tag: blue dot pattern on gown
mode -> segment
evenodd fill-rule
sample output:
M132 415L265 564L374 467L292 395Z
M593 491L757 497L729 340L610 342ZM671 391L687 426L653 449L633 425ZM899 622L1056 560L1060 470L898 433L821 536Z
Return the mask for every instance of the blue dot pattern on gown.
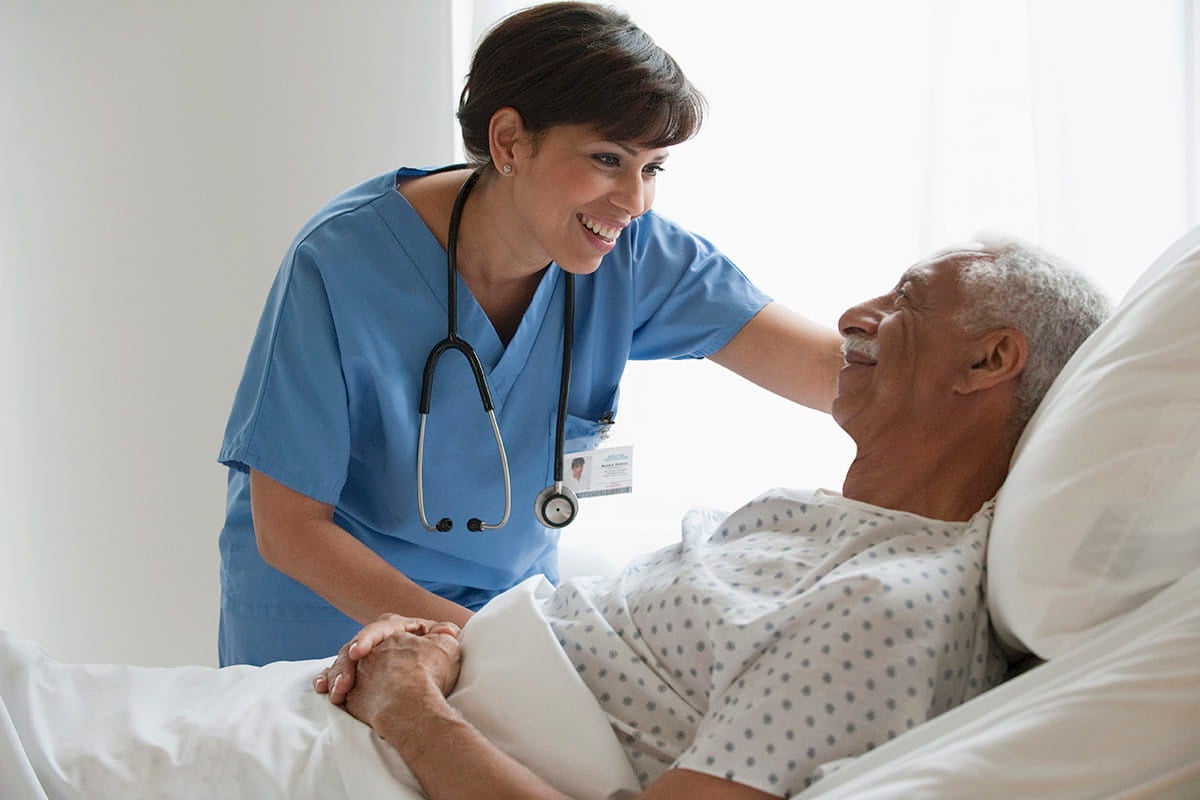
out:
M643 786L674 766L726 778L784 798L799 792L847 758L856 756L999 683L1006 664L992 636L984 603L984 559L993 506L990 501L968 522L943 522L860 503L829 492L774 489L729 515L697 508L684 517L682 543L635 559L619 575L566 581L545 603L545 612L569 659L608 715Z

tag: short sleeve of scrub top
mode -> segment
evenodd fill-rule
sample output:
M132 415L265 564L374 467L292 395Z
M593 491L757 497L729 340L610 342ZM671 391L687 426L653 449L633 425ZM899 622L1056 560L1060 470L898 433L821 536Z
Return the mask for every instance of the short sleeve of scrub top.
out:
M326 504L337 504L346 475L346 465L351 452L349 411L341 367L336 327L319 267L302 242L277 276L250 355L250 362L259 368L245 370L222 453L223 462L241 472L251 467L307 496Z
M500 519L504 489L491 428L464 360L449 354L439 361L427 424L423 481L427 516L432 522L446 515L456 522L449 534L430 533L419 522L415 481L421 376L429 350L446 335L446 253L395 185L427 172L402 168L366 182L336 197L303 228L281 264L255 336L226 430L219 460L229 468L226 521L221 536L221 663L321 657L335 652L360 627L306 587L268 566L258 555L250 513L248 471L254 469L307 496L334 507L334 523L420 585L473 609L534 573L557 580L557 533L536 523L532 500L551 480L562 346L564 279L556 264L546 270L521 324L509 342L502 342L465 283L457 279L459 332L477 351L489 383L511 471L512 513L506 527L483 535L466 531L466 518ZM770 300L709 243L650 211L631 224L594 274L576 277L573 369L568 402L569 450L592 447L602 426L617 415L619 381L628 359L703 358L719 349Z

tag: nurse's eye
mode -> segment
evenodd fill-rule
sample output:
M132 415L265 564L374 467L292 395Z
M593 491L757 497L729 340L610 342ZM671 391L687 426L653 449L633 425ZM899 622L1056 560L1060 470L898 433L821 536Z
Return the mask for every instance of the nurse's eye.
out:
M659 175L666 170L662 164L649 164L644 167L643 172L650 177L654 177Z
M608 153L603 153L592 156L597 162L606 167L616 168L620 167L621 163L620 159L617 155Z

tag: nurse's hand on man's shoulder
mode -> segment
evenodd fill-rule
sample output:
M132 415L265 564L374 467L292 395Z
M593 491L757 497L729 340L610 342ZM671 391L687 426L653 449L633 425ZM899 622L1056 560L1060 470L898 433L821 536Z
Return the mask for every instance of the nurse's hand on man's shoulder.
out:
M451 622L442 622L387 613L362 628L355 638L340 649L332 664L316 676L313 682L314 689L319 693L328 693L331 704L341 705L355 684L357 668L356 662L367 656L375 646L389 637L398 634L407 634L419 636L438 635L447 635L457 639L461 633L460 627Z

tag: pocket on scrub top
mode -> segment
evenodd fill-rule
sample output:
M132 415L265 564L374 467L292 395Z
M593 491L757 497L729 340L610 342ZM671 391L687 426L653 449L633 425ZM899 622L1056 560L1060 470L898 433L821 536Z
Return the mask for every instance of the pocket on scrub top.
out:
M567 413L564 435L564 452L572 452L595 449L608 439L615 421L620 389L614 391L609 400L594 418ZM556 432L556 421L553 414L550 421L550 434L552 443Z

